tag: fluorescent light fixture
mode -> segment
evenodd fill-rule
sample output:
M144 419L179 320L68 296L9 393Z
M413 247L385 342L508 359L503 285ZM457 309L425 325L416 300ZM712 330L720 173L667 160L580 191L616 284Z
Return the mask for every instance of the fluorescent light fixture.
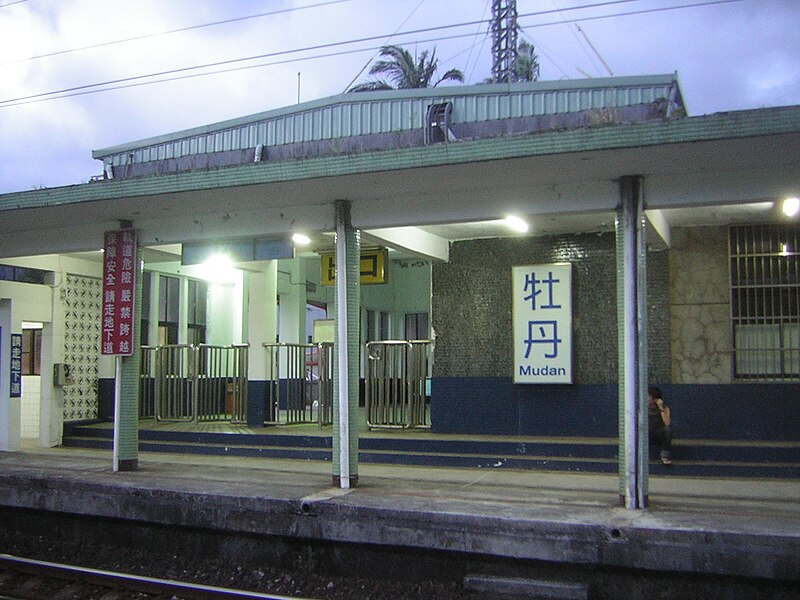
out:
M787 243L783 243L782 245L781 243L781 250L780 255L783 256L789 256L790 252L789 251L789 246Z
M223 283L231 280L234 272L233 263L229 255L224 254L214 254L207 259L200 265L201 269L202 277L208 281L214 283Z
M783 205L783 209L784 214L788 217L793 217L797 215L800 210L800 198L796 197L789 197L784 200Z
M310 244L311 240L307 235L300 233L294 233L292 236L292 240L295 244L304 246Z
M526 233L529 229L528 223L524 220L519 217L513 215L509 215L504 220L507 227L518 233Z

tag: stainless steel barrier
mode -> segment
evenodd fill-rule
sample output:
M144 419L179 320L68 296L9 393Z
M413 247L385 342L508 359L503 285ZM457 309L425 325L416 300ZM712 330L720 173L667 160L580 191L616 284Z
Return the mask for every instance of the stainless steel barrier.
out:
M317 379L317 396L316 400L318 408L318 422L320 426L329 425L333 423L333 343L319 343L319 348L318 359L316 367Z
M155 383L156 379L155 370L155 364L157 348L149 346L142 346L141 351L139 401L139 419L155 418Z
M332 423L332 344L308 344L278 343L265 345L267 356L268 401L265 422L273 424L295 424L316 422L321 425Z
M247 424L248 396L248 374L249 344L232 345L233 358L231 359L232 371L229 375L229 380L228 385L230 393L232 409L230 411L232 423L243 424Z
M247 373L248 345L223 346L203 345L167 345L156 347L143 347L140 395L140 417L146 417L144 406L149 406L151 390L152 396L153 415L158 422L192 422L228 420L235 423L245 423L247 418Z
M185 422L196 421L197 408L195 402L196 396L194 392L196 376L194 346L188 345L168 345L156 347L155 411L156 415L156 421Z
M196 360L195 396L197 409L196 418L200 421L211 421L228 420L239 423L246 422L246 411L247 353L248 345L218 346L201 344L195 348Z
M414 428L429 427L427 416L426 389L432 344L431 340L395 341L367 342L367 357L365 391L368 428Z

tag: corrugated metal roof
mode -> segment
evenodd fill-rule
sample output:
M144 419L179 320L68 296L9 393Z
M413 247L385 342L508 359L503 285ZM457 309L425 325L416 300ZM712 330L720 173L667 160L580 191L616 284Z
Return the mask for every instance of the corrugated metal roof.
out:
M455 124L572 113L647 104L668 98L673 106L683 106L676 74L650 76L504 84L494 84L345 94L94 151L92 155L111 167L167 160L188 156L246 150L262 145L268 147L421 129L427 109L431 104L448 102L452 104L451 122Z
M577 152L649 147L715 141L725 141L762 136L784 136L800 134L800 105L714 114L670 121L595 128L583 131L552 131L539 136L520 136L510 139L486 139L452 145L444 152L441 146L399 149L385 152L365 153L358 157L330 156L307 161L294 161L287 164L266 164L257 169L242 166L216 171L187 172L170 176L99 182L6 194L0 194L0 211L38 208L107 200L186 192L279 182L293 182L331 176L356 174L531 156L542 156Z

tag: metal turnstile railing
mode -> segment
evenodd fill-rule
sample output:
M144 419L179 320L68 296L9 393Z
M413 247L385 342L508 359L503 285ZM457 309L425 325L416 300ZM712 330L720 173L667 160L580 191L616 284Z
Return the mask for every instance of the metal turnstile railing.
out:
M248 345L218 346L201 344L195 348L196 363L195 376L196 419L200 421L208 421L229 420L235 423L245 423L247 419L246 409L247 359Z
M393 340L366 343L367 355L365 393L368 428L414 428L429 427L427 416L426 389L432 344L431 340L416 340L408 341Z
M175 422L191 422L229 420L235 423L245 423L247 419L247 381L248 345L221 346L205 345L166 345L155 347L143 347L140 374L140 418L154 417L156 421Z
M233 370L231 371L228 385L230 389L232 410L230 411L231 417L231 422L239 424L246 424L248 420L248 375L249 353L249 344L232 345L233 357L231 362Z
M319 343L318 361L316 365L317 383L318 421L320 426L333 424L333 343Z
M155 365L157 348L149 346L142 346L141 351L139 401L139 419L155 418Z
M194 345L166 345L157 347L155 365L155 413L156 421L182 422L195 421L197 412L195 402L196 395L194 393L196 375Z
M316 423L323 425L332 423L332 406L333 400L332 377L332 343L314 344L278 343L264 345L267 356L267 409L264 422L275 424L287 424Z

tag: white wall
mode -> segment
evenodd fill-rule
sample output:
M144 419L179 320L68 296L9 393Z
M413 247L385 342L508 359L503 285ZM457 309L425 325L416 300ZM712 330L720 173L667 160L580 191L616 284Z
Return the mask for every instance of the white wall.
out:
M240 342L241 325L235 327L234 313L241 315L241 294L235 297L233 284L209 284L207 302L207 330L206 343L214 345L227 345Z
M41 378L23 378L23 399L14 399L0 417L0 448L18 449L20 436L22 432L22 402L26 402L26 436L34 430L29 422L36 409L36 384L33 380L38 379L39 445L45 447L61 444L63 420L63 395L61 389L52 386L52 365L56 362L63 362L64 343L62 286L67 273L98 278L102 276L102 264L99 251L95 260L55 255L3 259L2 264L52 271L55 275L52 285L47 285L0 281L0 303L4 303L8 320L3 332L4 340L10 332L22 333L22 321L40 322L44 324L42 341ZM3 369L9 363L3 362ZM3 397L0 390L0 404Z
M40 434L40 425L41 377L37 375L22 376L21 420L21 438L31 439L32 438L38 441Z
M277 271L278 261L271 260L258 263L254 263L253 267L259 270L247 273L246 296L246 314L247 331L246 340L250 346L248 356L248 368L249 378L253 380L265 379L267 371L267 352L263 345L275 343L277 332Z

